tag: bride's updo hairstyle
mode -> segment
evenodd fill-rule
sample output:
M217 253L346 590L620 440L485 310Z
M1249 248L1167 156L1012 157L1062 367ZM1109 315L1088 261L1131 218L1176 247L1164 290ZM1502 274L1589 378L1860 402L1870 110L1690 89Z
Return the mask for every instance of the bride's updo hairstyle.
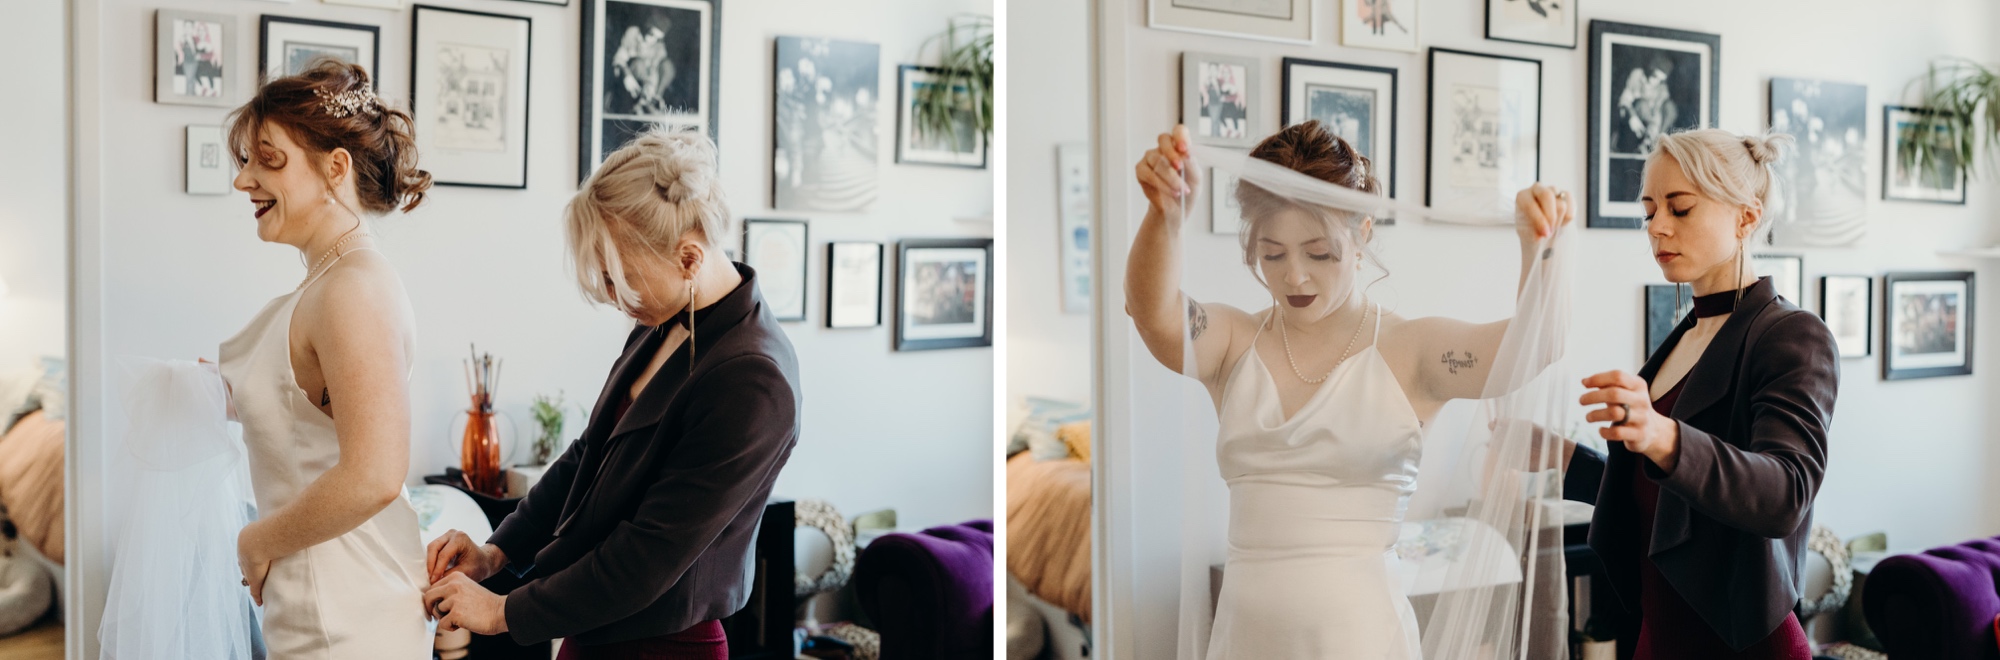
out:
M716 170L717 152L715 144L702 132L655 129L641 135L608 156L577 193L565 209L567 240L579 285L587 299L627 310L637 304L636 294L626 282L619 247L667 257L690 235L706 246L714 257L723 258L717 240L725 233L729 212ZM613 285L618 295L614 296L607 283Z
M1370 159L1356 152L1350 143L1328 130L1316 119L1285 128L1260 142L1248 155L1294 170L1322 181L1371 194L1383 193ZM1239 238L1245 264L1262 283L1262 274L1258 267L1255 249L1266 225L1281 212L1294 209L1305 211L1325 224L1328 236L1340 243L1343 236L1350 245L1341 247L1343 260L1352 256L1345 247L1358 246L1366 253L1367 238L1360 230L1366 215L1302 202L1275 194L1251 183L1241 182L1234 193L1240 207L1245 229Z
M322 159L336 149L345 149L350 155L360 207L369 214L382 215L397 210L408 212L423 202L433 176L418 168L412 116L375 97L367 72L359 66L321 57L300 73L271 80L262 86L249 102L230 113L227 145L241 164L255 158L265 167L276 169L286 166L283 153L258 150L261 132L274 127L285 132L306 151L311 166L318 167Z
M1776 175L1776 166L1795 139L1791 135L1780 133L1741 135L1724 130L1711 128L1674 133L1660 139L1657 147L1644 166L1649 169L1659 162L1661 154L1671 155L1678 163L1684 176L1696 186L1700 195L1728 204L1749 208L1764 208L1769 202ZM1757 229L1761 229L1767 220L1761 217Z

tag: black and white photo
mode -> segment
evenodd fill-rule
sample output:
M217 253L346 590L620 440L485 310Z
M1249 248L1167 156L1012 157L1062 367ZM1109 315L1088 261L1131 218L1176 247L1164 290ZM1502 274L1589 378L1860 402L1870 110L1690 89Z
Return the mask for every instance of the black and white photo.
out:
M807 222L802 220L745 219L744 225L743 262L757 272L759 287L774 318L779 321L804 321L807 317L809 236Z
M440 185L509 188L527 187L527 159L529 76L531 20L524 17L418 5L413 14L411 107L422 164Z
M1147 0L1148 27L1154 28L1296 44L1310 44L1316 39L1314 2L1310 0Z
M883 282L883 263L884 245L873 242L830 242L827 246L827 301L826 328L851 328L874 327L881 325L881 306Z
M773 205L781 210L853 212L871 209L879 193L878 137L880 94L880 48L879 44L820 38L780 36L776 39L775 100L776 104L773 161Z
M1719 35L1595 20L1590 23L1589 51L1588 228L1641 228L1645 212L1639 200L1645 161L1662 137L1674 132L1714 126L1719 107Z
M926 239L901 241L899 245L895 349L900 351L985 346L992 346L992 239Z
M1577 44L1578 13L1575 6L1579 0L1486 0L1485 35L1487 39L1525 43L1574 49Z
M1514 194L1540 179L1541 63L1531 59L1437 48L1429 50L1428 173L1426 180L1426 205L1465 216L1498 217L1512 214Z
M1796 152L1777 162L1778 175L1774 181L1771 208L1767 209L1770 245L1797 247L1835 247L1856 245L1865 233L1867 92L1864 85L1794 78L1773 78L1770 82L1770 130L1794 136Z
M925 131L916 118L916 104L923 90L941 85L938 68L902 64L898 69L898 93L896 163L928 164L982 169L986 167L986 143L984 135L978 128L977 111L965 85L959 83L950 98L960 101L949 113L953 120L949 131Z
M1644 285L1644 344L1641 362L1647 361L1671 334L1673 330L1693 305L1692 287L1668 284L1664 285Z
M1259 64L1255 58L1189 52L1182 54L1181 94L1182 98L1181 123L1187 125L1193 142L1220 146L1251 147L1264 133L1257 120L1262 111L1254 101L1260 97Z
M719 143L717 100L719 96L720 4L715 0L581 0L583 19L583 63L579 136L579 180L587 179L603 158L653 127L704 131Z
M1418 51L1418 0L1337 0L1340 7L1341 44L1345 46L1411 52Z
M1930 109L1893 106L1884 107L1883 196L1885 200L1920 201L1962 205L1966 203L1967 174L1957 161L1956 151L1949 146L1957 139L1949 124L1926 122L1925 118L1939 112ZM1919 133L1928 133L1927 140L1937 146L1930 154L1932 161L1907 167L1899 156L1905 145L1927 137Z
M1282 63L1282 83L1281 120L1285 127L1316 119L1331 132L1347 140L1358 153L1370 159L1381 176L1387 196L1395 197L1397 109L1397 70L1392 68L1285 57Z
M324 21L272 15L265 15L261 17L259 69L267 80L299 73L307 69L316 59L327 58L361 66L367 73L375 89L380 90L380 26Z
M234 192L232 183L235 173L227 155L223 127L214 125L190 125L185 128L185 171L184 192L193 195L225 195Z
M1868 276L1850 275L1830 275L1821 277L1820 304L1821 316L1834 337L1841 358L1867 357L1872 355L1873 278Z
M1804 276L1803 257L1796 255L1768 254L1752 254L1750 258L1752 269L1761 276L1770 276L1777 295L1802 308L1808 308L1804 295Z
M239 75L233 60L236 17L228 15L161 9L156 13L156 36L154 99L156 103L210 106L229 106L235 104L237 96L233 81Z
M1948 272L1889 273L1884 276L1883 335L1883 379L1896 380L1972 374L1974 290L1973 273L1965 271Z

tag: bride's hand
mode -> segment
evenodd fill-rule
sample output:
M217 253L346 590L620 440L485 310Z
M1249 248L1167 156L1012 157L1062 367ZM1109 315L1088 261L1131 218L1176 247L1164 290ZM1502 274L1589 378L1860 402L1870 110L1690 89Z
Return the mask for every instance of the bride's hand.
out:
M1516 197L1517 217L1517 231L1525 243L1549 237L1555 230L1569 224L1573 220L1574 210L1570 192L1539 182L1520 191Z
M455 529L447 532L431 542L427 548L427 564L430 581L435 585L453 572L462 573L475 582L482 581L496 572L504 562L504 554L496 546L475 544L464 532Z
M238 543L239 567L243 577L243 583L248 589L253 600L258 606L263 606L262 590L270 568L271 560L264 558L254 549L250 533L253 527L247 526L239 532Z
M1160 134L1156 148L1147 151L1135 168L1136 178L1153 209L1172 222L1177 223L1183 218L1182 202L1192 200L1200 178L1189 151L1189 138L1186 126L1176 126L1172 132Z

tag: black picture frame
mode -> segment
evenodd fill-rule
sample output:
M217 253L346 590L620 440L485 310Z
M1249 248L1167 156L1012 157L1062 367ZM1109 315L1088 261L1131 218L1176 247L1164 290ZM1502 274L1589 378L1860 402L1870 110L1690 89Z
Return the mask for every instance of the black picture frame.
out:
M758 270L757 276L763 283L760 288L766 293L766 305L771 309L775 320L783 322L794 322L807 320L809 312L809 259L811 243L809 221L797 219L780 219L748 218L743 221L742 263ZM781 283L775 279L776 273L767 273L766 269L758 268L760 255L753 247L752 235L753 227L759 225L771 225L796 226L800 237L797 255L799 269L796 293L798 301L796 314L778 307L781 301L771 295L778 292L771 285Z
M1432 47L1427 50L1426 80L1427 84L1425 142L1427 151L1425 155L1424 202L1426 206L1439 207L1434 195L1438 177L1434 175L1441 165L1435 155L1438 144L1436 140L1438 95L1435 90L1439 79L1437 73L1437 63L1439 54L1521 62L1534 65L1536 71L1535 138L1535 173L1530 182L1540 180L1543 146L1542 131L1545 116L1544 105L1545 98L1543 61L1532 58L1438 47Z
M421 101L422 67L426 60L420 51L423 38L422 20L426 12L438 12L519 21L524 35L521 56L522 70L520 94L522 98L519 177L517 182L483 182L452 179L453 174L434 165L430 165L434 185L498 189L526 189L528 185L532 120L533 21L530 17L420 4L412 6L410 16L410 90L409 101L411 121L419 126L418 145L434 155L436 150L428 149L430 137L436 131L426 131L425 110Z
M1369 157L1375 164L1374 170L1388 172L1384 180L1386 197L1396 198L1397 158L1399 154L1399 70L1393 67L1384 67L1291 57L1281 59L1281 127L1288 127L1304 119L1292 116L1294 69L1298 67L1341 69L1388 77L1387 96L1388 139L1379 152ZM1394 224L1394 217L1377 218L1379 224Z
M570 0L515 0L515 1L533 4L566 7L570 5Z
M1693 305L1692 288L1676 284L1654 285L1643 285L1642 306L1641 362L1650 361L1654 352L1663 344Z
M993 259L993 238L975 238L971 239L905 239L897 243L897 277L895 314L894 347L895 351L912 351L991 346L993 342L993 275L995 271ZM909 312L913 298L908 286L912 252L930 249L975 249L984 251L984 267L981 274L984 304L974 308L983 321L983 331L980 336L926 337L912 337L909 331Z
M1588 74L1588 107L1586 228L1641 229L1644 225L1644 215L1635 196L1629 203L1632 207L1608 208L1609 181L1614 172L1607 162L1609 158L1606 134L1611 118L1606 116L1610 93L1607 36L1628 36L1684 42L1694 49L1706 47L1708 62L1706 97L1706 103L1696 103L1706 109L1706 121L1696 116L1694 128L1715 127L1719 115L1721 35L1600 20L1592 20L1589 27ZM1628 171L1620 175L1635 175Z
M1838 353L1841 358L1864 358L1872 356L1874 340L1873 329L1875 301L1874 277L1866 275L1834 275L1821 275L1819 297L1821 318L1828 326L1836 341ZM1863 296L1863 309L1858 311L1862 335L1852 342L1841 341L1841 328L1836 324L1840 321L1831 317L1831 312L1838 304L1832 296L1833 282L1840 280L1860 280Z
M907 141L911 128L908 124L910 77L912 72L934 75L942 74L946 70L936 67L904 64L897 67L897 89L895 163L984 170L988 168L990 160L990 141L982 134L974 137L979 143L977 150L978 162L950 162L943 160L926 159L915 155Z
M871 241L834 241L826 244L826 313L823 327L830 329L847 329L880 327L883 322L882 308L885 296L886 245ZM873 322L858 324L837 324L834 317L835 308L834 297L841 283L837 259L838 246L862 246L871 247L875 254L876 266L873 272L875 298Z
M271 75L271 67L269 62L270 48L270 34L274 23L292 24L368 33L373 47L367 69L371 77L371 88L379 93L381 89L381 28L377 25L347 23L268 14L260 16L258 43L258 59L257 70L260 81L268 81Z
M1565 0L1571 23L1569 27L1567 44L1496 36L1494 32L1494 2L1521 1L1523 0L1483 0L1485 5L1483 38L1493 41L1510 42L1575 50L1578 45L1578 33L1581 25L1580 14L1577 8L1580 0Z
M1915 197L1894 194L1894 177L1897 165L1900 131L1896 128L1895 119L1898 112L1922 115L1952 114L1948 112L1927 108L1892 105L1884 105L1882 113L1883 131L1882 199L1893 201L1906 201L1963 206L1967 204L1967 190L1970 186L1967 171L1962 166L1958 168L1959 178L1958 195L1956 199Z
M1972 374L1976 333L1974 323L1976 300L1974 273L1969 271L1939 271L1935 272L1892 272L1883 274L1882 327L1882 379L1887 380L1906 380ZM1898 286L1925 282L1956 282L1964 284L1958 321L1962 321L1962 332L1953 333L1963 337L1964 343L1961 362L1957 364L1935 365L1908 364L1898 354L1898 334L1902 321L1898 319Z
M701 111L705 116L708 137L717 144L720 161L719 107L722 4L720 0L581 0L582 27L579 77L578 182L586 181L605 157L624 143L612 144L608 138L599 143L597 130L606 120L600 95L606 88L596 66L602 62L602 50L609 46L614 52L616 47L596 40L609 4L647 5L675 9L689 9L703 4L710 20L698 29L706 31L709 47L705 54L707 79L706 102ZM614 119L643 125L644 119Z

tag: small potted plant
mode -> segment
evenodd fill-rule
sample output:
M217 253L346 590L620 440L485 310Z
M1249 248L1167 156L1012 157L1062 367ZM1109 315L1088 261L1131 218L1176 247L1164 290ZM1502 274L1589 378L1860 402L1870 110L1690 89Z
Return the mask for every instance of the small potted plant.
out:
M563 394L559 391L556 396L540 395L535 396L530 410L540 431L533 445L533 465L547 465L561 440L565 421L564 400Z

